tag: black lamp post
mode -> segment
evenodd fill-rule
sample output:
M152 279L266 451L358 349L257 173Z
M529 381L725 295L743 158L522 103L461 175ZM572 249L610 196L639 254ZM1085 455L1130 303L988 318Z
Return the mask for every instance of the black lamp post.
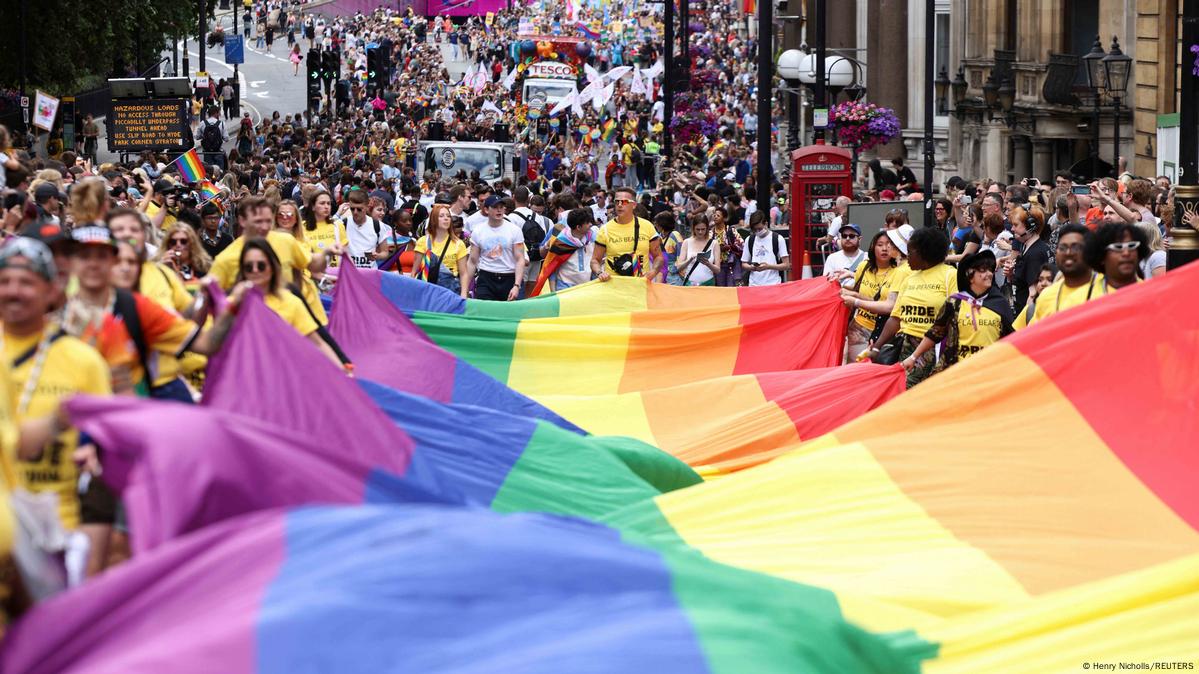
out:
M1179 161L1178 183L1175 187L1174 222L1171 231L1171 244L1167 254L1167 269L1173 269L1199 260L1199 232L1187 222L1190 215L1199 211L1199 85L1199 79L1185 68L1179 70L1181 79L1179 86L1179 112L1180 116L1178 157ZM1184 3L1181 33L1181 42L1188 45L1199 44L1199 3L1189 1Z
M1093 127L1091 147L1091 180L1098 179L1100 102L1104 90L1107 86L1106 74L1102 64L1106 54L1103 49L1099 36L1097 36L1090 52L1082 58L1087 78L1087 83L1093 97Z
M1009 114L1013 111L1015 100L1015 88L1012 78L1005 78L1002 84L1000 84L997 90L998 103L1000 108L1005 114Z
M968 88L968 84L964 76L964 67L960 65L957 73L950 85L952 92L954 109L956 110L965 98Z
M1121 98L1126 91L1132 59L1121 51L1117 38L1113 35L1113 41L1109 53L1102 58L1102 62L1108 94L1113 98L1114 113L1113 118L1113 128L1114 156L1113 171L1118 173L1119 169L1120 145L1120 120Z
M989 76L982 87L985 105L989 109L996 107L998 103L998 94L999 86L993 72Z

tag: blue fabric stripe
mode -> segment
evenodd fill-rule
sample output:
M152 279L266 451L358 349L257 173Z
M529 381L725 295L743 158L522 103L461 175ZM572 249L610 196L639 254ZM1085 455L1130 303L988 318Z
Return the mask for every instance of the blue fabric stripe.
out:
M398 274L380 274L380 286L384 295L390 302L409 316L418 311L454 314L461 315L465 313L466 301L452 291L439 286Z
M566 430L586 435L584 430L532 399L514 390L459 357L456 364L452 402L482 407L500 411L509 414L543 420Z
M534 674L641 672L661 674L708 672L697 635L672 591L672 576L658 554L622 543L614 530L575 519L541 515L500 515L481 510L424 506L309 507L289 512L286 522L286 558L262 601L257 629L259 673L336 672L493 674L507 672Z
M503 483L527 446L536 426L536 421L482 408L439 403L423 397L406 394L367 380L357 380L360 386L382 410L412 438L416 445L415 456L420 457L422 464L430 466L444 484L452 485L468 503L489 507Z

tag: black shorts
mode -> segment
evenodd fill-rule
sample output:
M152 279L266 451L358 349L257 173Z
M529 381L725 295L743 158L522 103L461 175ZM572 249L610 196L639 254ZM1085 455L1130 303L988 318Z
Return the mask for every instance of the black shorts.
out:
M501 274L478 270L474 298L486 300L507 301L509 293L516 283L515 273Z

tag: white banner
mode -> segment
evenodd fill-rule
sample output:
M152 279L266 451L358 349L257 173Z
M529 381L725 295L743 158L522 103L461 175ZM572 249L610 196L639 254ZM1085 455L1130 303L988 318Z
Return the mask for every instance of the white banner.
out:
M57 113L59 105L59 99L38 90L36 93L33 117L33 125L48 132L52 129Z

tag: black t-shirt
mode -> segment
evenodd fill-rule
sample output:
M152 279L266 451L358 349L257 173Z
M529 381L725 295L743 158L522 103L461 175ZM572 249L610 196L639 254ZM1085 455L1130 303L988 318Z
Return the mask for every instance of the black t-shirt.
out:
M219 230L215 240L210 240L205 233L201 233L200 239L202 246L209 255L214 258L229 245L232 243L233 239L229 233Z
M1014 306L1023 307L1027 301L1030 287L1037 282L1042 267L1049 262L1053 255L1048 243L1038 238L1032 245L1027 247L1015 262L1013 279L1014 293Z
M963 253L967 244L972 242L981 246L981 240L976 233L973 228L961 229L954 228L950 233L952 243L955 254L960 255Z
M897 177L898 181L896 185L918 184L918 182L913 171L909 167L904 166L897 171Z

